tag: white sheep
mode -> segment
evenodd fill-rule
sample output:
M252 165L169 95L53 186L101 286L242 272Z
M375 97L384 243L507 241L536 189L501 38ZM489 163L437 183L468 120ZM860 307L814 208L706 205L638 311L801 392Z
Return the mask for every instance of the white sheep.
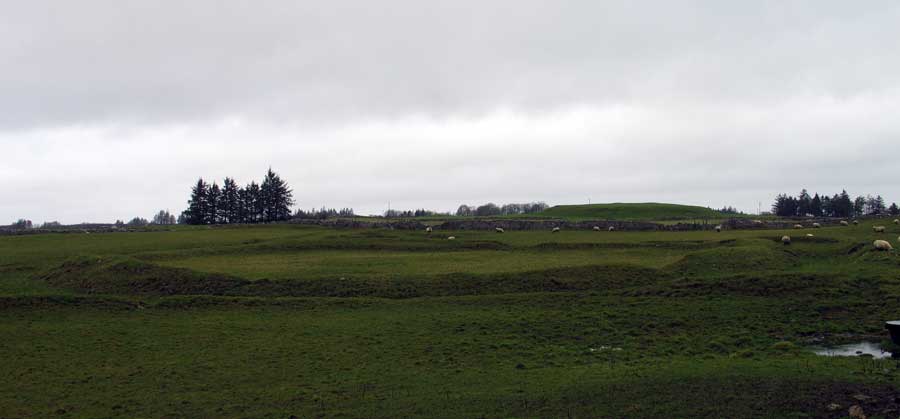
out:
M552 229L552 233L556 233L560 232L560 228L559 227L555 227Z
M598 226L594 226L593 229L595 231L601 231L601 228Z
M886 251L893 250L893 248L890 243L884 240L876 240L872 243L876 250L882 251Z
M495 230L496 233L504 233L505 231L504 229L500 227L496 227Z
M895 225L900 224L900 219L894 219L893 222Z
M449 240L454 240L456 239L455 236L450 236L446 239Z
M781 242L785 245L787 245L791 244L791 240L790 236L786 236L786 235L781 238Z
M431 226L427 226L425 230L428 234L432 233L432 231L433 231Z
M716 233L717 232L721 232L722 231L722 227L721 225L717 225L715 228Z
M814 235L810 233L808 233L807 232L806 237L814 237Z
M795 229L802 229L804 228L803 225L799 224L796 224L792 227Z
M853 223L855 225L859 225L859 221L858 220L854 220Z
M841 222L840 220L840 225L843 226L849 226L849 223L846 221L842 220Z
M884 226L873 226L873 231L877 233L884 233L886 229Z
M819 223L814 223L812 224L813 228L820 228L821 226L821 224Z
M610 226L607 230L611 232L615 230L615 227L614 226Z

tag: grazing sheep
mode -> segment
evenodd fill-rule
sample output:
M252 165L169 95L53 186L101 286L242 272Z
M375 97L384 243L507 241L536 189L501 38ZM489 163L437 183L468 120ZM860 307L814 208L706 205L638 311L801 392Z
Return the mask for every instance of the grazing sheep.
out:
M496 233L504 233L505 231L504 229L500 227L496 227L495 230Z
M900 224L900 219L894 219L893 222L895 225Z
M840 225L843 226L849 226L849 223L846 221L842 220L841 222L840 220Z
M884 240L876 240L872 243L876 250L882 251L886 251L893 250L893 248L890 243Z
M552 229L552 233L556 233L560 232L560 228L559 227L555 227Z
M455 236L450 236L446 239L450 240L454 240L456 239Z
M886 229L884 226L873 226L873 231L877 233L884 233Z
M781 242L785 245L787 245L791 244L791 240L790 236L784 236L781 238Z
M433 232L431 231L433 231L431 226L429 226L424 230L429 234Z
M721 225L717 225L715 228L716 233L717 232L721 232L722 231L722 227Z
M814 237L814 235L810 233L808 233L807 232L806 237Z
M615 230L615 227L614 226L610 226L607 230L611 232Z
M601 228L598 226L594 226L593 229L595 231L601 231Z
M855 225L859 225L859 221L858 220L854 220L853 223Z
M799 224L796 224L792 227L795 229L802 229L804 228L803 225Z
M813 228L820 228L821 226L821 224L819 223L814 223L812 224Z

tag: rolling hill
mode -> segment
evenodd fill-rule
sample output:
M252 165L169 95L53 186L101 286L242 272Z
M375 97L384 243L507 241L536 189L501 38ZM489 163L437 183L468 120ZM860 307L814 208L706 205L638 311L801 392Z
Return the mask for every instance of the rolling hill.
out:
M626 220L652 220L707 219L723 218L723 214L715 210L705 207L664 203L611 203L607 204L569 205L560 205L552 207L540 213L541 216L571 219L599 219Z

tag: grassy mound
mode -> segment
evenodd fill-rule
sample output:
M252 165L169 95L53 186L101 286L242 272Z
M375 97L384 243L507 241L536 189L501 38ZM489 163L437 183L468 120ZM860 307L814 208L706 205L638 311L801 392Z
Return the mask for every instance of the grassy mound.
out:
M611 203L609 204L572 205L560 205L552 207L540 213L541 216L575 219L592 219L661 221L666 220L724 218L722 213L705 207L663 203Z
M742 245L744 246L719 247L698 251L687 255L680 261L668 267L673 271L683 275L694 276L705 276L749 272L782 271L794 267L796 262L790 254L777 247L769 247L754 245Z
M599 290L618 289L650 283L662 274L654 269L625 265L604 265L534 271L521 273L477 274L456 274L440 275L426 278L409 276L390 278L335 278L268 280L251 280L220 274L199 272L188 269L162 266L127 258L109 259L83 257L70 260L45 275L43 279L51 285L83 293L98 294L158 296L187 295L269 297L374 297L398 299L432 296L450 296L544 292L557 292L594 289Z
M67 261L44 275L43 279L52 285L85 293L94 294L159 295L225 295L231 290L244 285L247 281L225 275L212 273L201 273L186 269L165 267L128 258L77 257Z

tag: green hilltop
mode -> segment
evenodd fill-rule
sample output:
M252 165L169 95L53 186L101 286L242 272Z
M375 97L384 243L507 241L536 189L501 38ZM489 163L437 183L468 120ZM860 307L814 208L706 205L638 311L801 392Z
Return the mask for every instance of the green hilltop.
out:
M540 213L541 216L572 219L625 220L671 220L686 219L723 218L723 214L718 211L706 207L664 203L610 203L606 204L566 205L554 206Z

